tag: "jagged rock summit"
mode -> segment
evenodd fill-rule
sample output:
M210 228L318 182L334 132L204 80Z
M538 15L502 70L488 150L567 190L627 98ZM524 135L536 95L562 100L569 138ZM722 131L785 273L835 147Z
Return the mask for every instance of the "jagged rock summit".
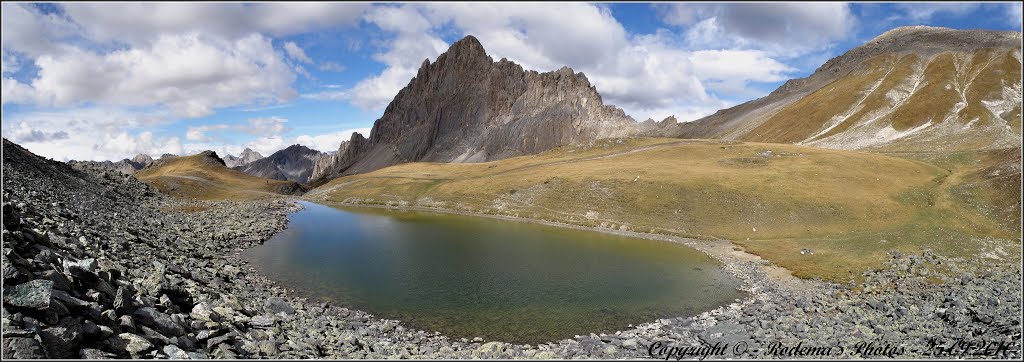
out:
M356 135L339 147L339 152L318 161L311 180L318 181L343 175L366 172L401 163L418 161L441 162L482 162L542 152L560 146L604 138L627 136L635 132L636 122L619 108L604 105L601 97L583 73L575 73L566 66L556 71L541 73L525 70L519 65L506 59L494 62L474 36L468 36L456 42L433 62L425 60L414 78L399 92L386 109L382 117L375 122L368 138Z
M243 166L261 159L265 157L259 153L249 148L245 148L238 157L230 154L223 157L227 167L234 168L239 166Z

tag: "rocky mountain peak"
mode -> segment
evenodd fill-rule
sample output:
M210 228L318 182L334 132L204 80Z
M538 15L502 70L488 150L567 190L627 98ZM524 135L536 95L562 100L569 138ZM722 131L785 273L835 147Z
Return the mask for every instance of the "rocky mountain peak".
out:
M209 150L205 150L197 155L205 162L214 162L226 167L225 161L217 155L216 151Z
M144 154L138 154L131 159L131 161L141 164L149 164L153 162L153 158L148 155Z
M263 157L261 154L247 147L241 152L240 157L244 159L253 158L258 159Z
M545 73L524 70L521 66L506 59L494 62L477 38L468 36L456 42L433 62L424 61L417 74L388 105L382 117L375 122L367 139L354 136L340 147L337 154L323 157L317 164L312 180L370 171L395 164L418 161L439 162L480 162L542 152L559 146L603 138L625 136L634 133L638 124L620 109L604 105L600 96L583 73L575 73L569 66Z
M254 176L280 180L287 180L302 183L307 182L314 167L314 163L322 157L322 153L299 144L294 144L286 148L273 153L269 156L236 166L232 168ZM258 155L254 151L250 153Z

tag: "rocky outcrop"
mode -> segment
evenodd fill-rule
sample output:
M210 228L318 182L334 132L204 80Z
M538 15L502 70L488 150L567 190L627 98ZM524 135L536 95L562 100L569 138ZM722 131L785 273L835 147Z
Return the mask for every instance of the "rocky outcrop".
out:
M603 105L601 97L585 75L564 67L556 71L543 73L524 70L521 66L506 59L493 62L476 38L468 36L456 42L433 62L425 60L414 78L398 93L372 128L365 148L350 147L355 153L353 158L335 157L336 164L321 164L313 180L365 172L400 163L419 161L440 162L480 162L538 153L561 146L602 138L629 136L635 131L636 122L617 107Z
M286 180L301 183L306 183L313 172L315 162L322 158L322 153L297 144L278 151L267 157L233 168L254 176L279 180Z
M341 143L337 151L332 154L323 154L314 164L310 180L319 180L326 181L332 175L339 175L357 161L358 157L367 151L369 142L361 133L353 132L349 140Z
M223 158L225 162L227 167L232 168L243 166L261 159L265 157L261 155L261 154L246 147L239 156L227 155Z
M148 166L154 162L150 156L143 154L139 154L130 159L125 159L116 162L108 161L78 161L72 160L67 163L72 164L86 164L97 167L113 170L129 175L133 175L138 171Z
M807 144L815 147L888 151L954 151L1019 147L1021 140L1021 33L1009 31L959 30L920 26L895 28L864 44L828 61L808 77L788 81L768 96L719 111L705 118L663 129L648 130L645 135L690 138L715 138L762 142Z

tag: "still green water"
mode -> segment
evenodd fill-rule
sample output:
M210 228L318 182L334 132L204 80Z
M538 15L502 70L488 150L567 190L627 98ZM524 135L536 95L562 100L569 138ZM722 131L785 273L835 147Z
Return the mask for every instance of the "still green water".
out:
M409 326L455 337L474 337L520 343L538 343L592 333L611 332L660 318L695 315L742 298L739 281L720 268L720 263L700 252L678 244L534 224L468 216L418 212L347 208L339 209L302 201L305 209L290 215L289 226L262 245L249 250L244 255L262 274L304 294L400 321Z

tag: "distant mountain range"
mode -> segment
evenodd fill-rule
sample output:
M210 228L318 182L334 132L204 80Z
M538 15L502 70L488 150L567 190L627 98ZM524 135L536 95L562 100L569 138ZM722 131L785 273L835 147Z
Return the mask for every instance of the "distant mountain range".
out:
M133 175L138 171L152 164L154 161L150 156L143 154L139 154L130 159L124 159L115 162L111 161L78 161L72 160L67 163L72 165L79 164L86 164L118 171L128 175Z

